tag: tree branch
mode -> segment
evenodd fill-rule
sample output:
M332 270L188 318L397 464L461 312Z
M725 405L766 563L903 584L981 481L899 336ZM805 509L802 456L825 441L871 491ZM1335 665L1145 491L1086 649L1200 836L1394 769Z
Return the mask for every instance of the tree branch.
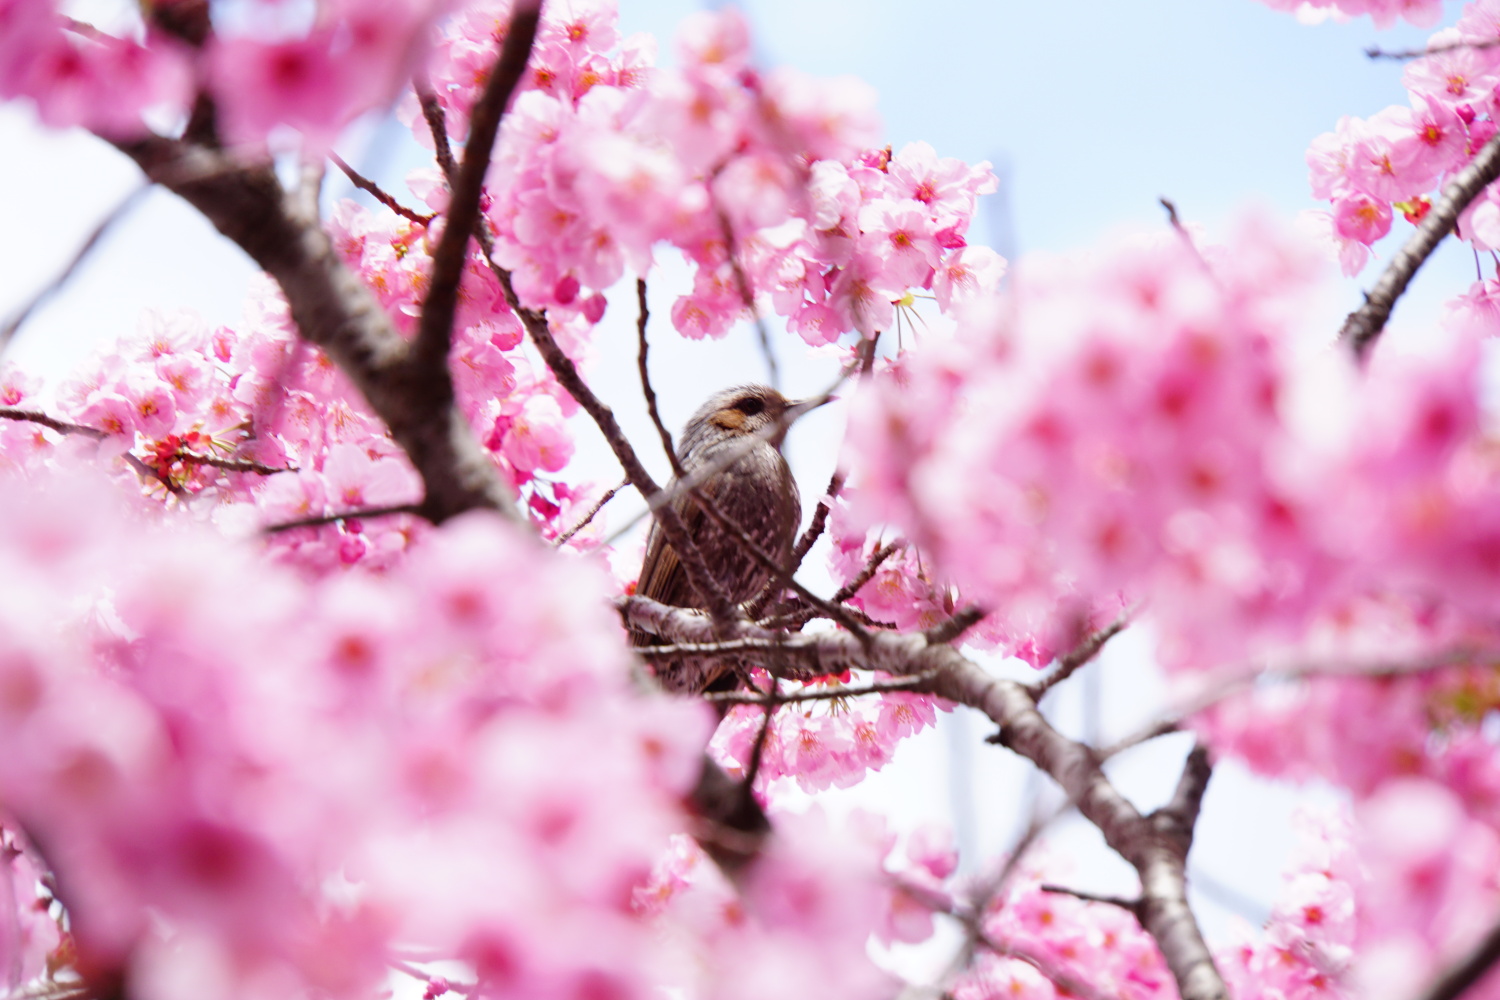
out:
M1415 49L1388 51L1375 47L1366 48L1365 53L1368 59L1407 60L1414 59L1461 49L1485 49L1500 45L1500 39L1487 39L1475 41L1458 41Z
M774 696L737 691L723 692L708 692L700 696L705 700L714 703L771 705L822 700L833 700L892 692L903 693L922 692L931 678L925 674L893 681L871 683L857 686L847 685L805 689L790 693L781 693Z
M625 472L627 479L649 503L662 492L640 461L610 408L597 397L584 381L576 366L552 337L546 314L523 307L515 293L509 272L495 264L486 247L486 257L511 307L522 321L534 345L557 380L594 420ZM668 542L673 547L694 589L706 597L716 618L729 618L732 614L732 605L716 577L710 572L696 543L689 535L680 515L669 503L652 507Z
M629 481L625 480L608 491L600 498L580 521L553 542L554 547L560 547L565 544L592 521L609 501L628 485Z
M351 379L406 452L425 483L425 495L419 513L437 524L466 510L484 506L520 520L518 511L490 456L483 450L455 402L452 381L444 365L440 370L411 364L408 346L374 296L342 262L311 208L283 190L270 166L242 164L215 150L153 135L143 139L115 142L154 181L181 196L279 282L301 336L324 349Z
M413 350L419 366L446 368L459 289L471 234L484 224L480 212L482 190L502 116L523 75L532 50L540 17L541 0L525 0L516 4L497 60L470 117L470 127L462 163L450 180L451 192L443 234L433 255L433 268Z
M1184 1000L1227 1000L1228 994L1186 901L1185 854L1181 841L1188 812L1186 808L1144 816L1111 784L1092 749L1061 734L1042 716L1025 684L992 675L948 644L933 643L922 634L869 633L863 640L842 632L786 635L765 630L744 619L735 620L721 637L705 615L635 596L617 602L629 625L677 642L704 642L724 638L774 638L814 677L852 669L878 671L894 676L932 675L929 689L934 695L979 709L1000 727L1000 742L1050 774L1086 818L1100 830L1106 842L1136 869L1142 883L1141 924L1157 943ZM1183 781L1185 800L1199 788L1198 775L1191 762Z
M329 156L355 187L369 194L388 209L414 223L426 227L436 218L433 214L422 215L403 205L373 181L358 172L335 152L330 151Z
M332 514L312 516L291 521L268 525L261 529L263 534L269 535L304 527L315 527L353 519L366 519L403 514L421 515L420 506L413 504L346 511Z
M1418 270L1438 245L1453 229L1459 216L1487 185L1500 175L1500 134L1490 139L1467 166L1457 173L1405 244L1392 259L1361 307L1349 314L1340 332L1340 339L1347 342L1358 360L1363 360L1383 330L1396 303Z
M796 542L792 555L792 573L797 570L814 544L824 531L831 508L830 501L838 496L842 489L845 481L843 473L836 470L830 479L825 495L825 499L820 500L808 527Z
M1110 625L1090 635L1077 647L1059 659L1057 668L1053 672L1030 685L1030 689L1035 699L1039 700L1049 691L1097 656L1108 641L1129 625L1130 612L1126 612Z
M1418 1000L1456 1000L1475 984L1500 961L1500 923L1496 923L1472 951L1438 977L1421 996Z
M677 455L671 433L664 424L659 412L657 397L649 377L647 328L649 317L646 280L638 277L636 284L638 307L637 331L638 335L638 366L641 385L650 417L659 435L675 477L684 478L686 474Z
M1040 884L1041 891L1054 894L1066 895L1087 902L1116 906L1124 909L1133 914L1137 912L1139 901L1111 895L1098 894L1049 883Z
M23 410L12 408L0 408L0 418L35 423L59 433L68 434L79 434L97 439L102 439L110 436L103 431L94 428L62 421L40 412Z

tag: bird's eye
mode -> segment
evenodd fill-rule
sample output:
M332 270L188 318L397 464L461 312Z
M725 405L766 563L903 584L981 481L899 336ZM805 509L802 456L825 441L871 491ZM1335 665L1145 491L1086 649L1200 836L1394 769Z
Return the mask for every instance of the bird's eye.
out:
M765 407L764 401L760 398L755 396L751 396L740 399L734 404L737 409L747 416L752 416L762 413Z

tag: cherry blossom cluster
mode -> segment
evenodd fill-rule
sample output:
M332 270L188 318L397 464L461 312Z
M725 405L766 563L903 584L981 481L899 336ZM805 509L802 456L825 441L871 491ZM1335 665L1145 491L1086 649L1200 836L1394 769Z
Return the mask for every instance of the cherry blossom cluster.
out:
M1290 367L1300 291L1306 287L1311 247L1254 224L1222 250L1200 252L1175 236L1087 258L1023 268L1014 294L970 314L950 341L928 340L862 391L851 426L856 514L867 523L891 523L919 546L935 577L956 582L964 599L992 608L1012 652L1031 640L1054 651L1067 648L1052 636L1067 621L1099 621L1101 608L1145 604L1161 629L1160 657L1168 667L1227 668L1289 648L1330 664L1393 656L1410 661L1464 644L1492 644L1500 533L1495 517L1500 471L1481 405L1477 344L1465 336L1427 362L1380 360L1357 387L1343 368ZM1316 397L1353 413L1344 428L1312 431L1295 404Z
M215 11L209 34L210 5L204 0L154 0L144 21L140 13L120 14L120 24L85 25L63 15L56 0L6 0L0 7L0 98L23 96L34 100L43 121L55 126L81 125L106 135L131 138L144 131L143 113L165 121L185 114L196 90L213 96L224 137L235 145L262 146L274 129L296 129L310 149L323 150L357 114L392 100L426 56L426 31L449 5L441 0L321 0L305 5L288 5L271 0L250 0L229 13Z
M944 309L997 283L1003 262L990 250L965 244L977 197L995 188L989 167L940 158L923 142L899 151L866 151L877 139L872 93L851 80L819 81L785 68L762 74L752 66L748 26L736 10L695 14L682 26L676 70L654 68L654 44L640 37L619 40L613 0L576 0L547 7L527 78L506 119L488 182L497 262L514 273L518 295L529 306L597 321L605 306L601 293L629 270L645 275L659 243L677 246L694 265L694 286L671 309L675 327L687 337L722 336L750 305L770 307L810 344L830 343L852 328L866 334L891 327L894 305L913 289L930 289ZM430 78L453 139L460 139L508 21L510 4L492 0L469 8L447 28ZM406 109L421 140L429 126L411 100Z
M1400 778L1344 815L1303 816L1301 840L1271 915L1262 933L1219 955L1218 963L1235 995L1280 995L1292 1000L1357 997L1390 1000L1418 995L1434 978L1467 956L1500 914L1500 882L1495 875L1500 838L1492 826L1474 819L1454 792L1419 778ZM1492 998L1500 988L1500 978L1492 970L1465 994Z
M896 982L867 959L866 944L892 906L893 894L880 871L888 840L869 823L837 832L817 809L805 814L778 813L775 817L777 836L772 848L735 890L692 838L678 836L633 900L641 912L693 930L692 936L679 942L678 986L692 995L741 1000L784 994L795 997L888 997Z
M781 682L782 695L813 697L770 708L756 705L735 705L717 730L709 750L731 775L744 776L760 748L757 787L774 798L771 784L780 778L792 779L805 792L855 785L871 771L879 770L890 761L900 741L936 723L937 704L932 697L897 690L840 698L814 697L850 683L851 675L818 679L803 685ZM767 687L772 680L766 676L758 680ZM874 682L891 680L875 673Z
M1307 153L1313 195L1330 203L1331 211L1317 217L1336 242L1345 275L1361 271L1370 256L1369 246L1389 233L1397 211L1414 224L1424 216L1441 186L1496 133L1497 87L1500 83L1500 8L1493 0L1474 0L1454 27L1433 34L1427 46L1433 53L1413 61L1403 74L1411 105L1389 107L1367 119L1344 117L1334 131L1316 138ZM1458 233L1480 250L1500 248L1500 204L1491 191L1474 201L1460 219ZM1438 3L1396 4L1415 23L1431 26L1441 11Z
M37 381L12 368L0 376L0 406L60 419L105 435L101 444L25 421L0 421L0 463L36 469L84 458L89 450L108 459L128 454L134 465L116 464L123 475L139 479L164 501L235 522L226 504L253 504L268 525L418 502L423 488L408 460L348 381L320 350L298 340L280 295L264 282L250 301L242 328L211 328L190 314L146 315L136 336L113 345L57 389L55 403ZM505 308L489 271L475 267L464 287L466 298L452 357L458 403L546 532L556 534L591 497L590 488L550 478L568 463L573 445L564 420L577 404L520 352L520 322ZM384 568L406 550L418 521L405 515L378 519L352 517L335 524L293 529L273 536L273 549L311 571L356 564ZM402 243L424 238L395 217L384 230L372 215L346 204L334 225L339 244L395 315L412 322L404 308L427 272L409 266ZM480 293L493 294L480 309Z
M687 820L678 803L696 779L710 723L703 705L635 694L625 645L599 573L486 514L471 514L442 527L386 574L339 574L307 581L208 530L165 523L146 500L123 512L111 484L53 477L44 485L4 482L3 573L29 584L0 610L0 794L11 826L42 846L67 912L78 972L89 977L120 971L143 996L368 995L407 954L459 962L496 997L547 994L644 997L698 969L689 996L750 996L749 972L803 984L812 996L870 996L882 981L864 955L879 864L808 824L787 820L739 884L716 902L713 926L649 905L652 871ZM7 846L0 944L32 976L60 941L37 891L33 856Z
M1419 27L1430 27L1436 24L1443 14L1441 0L1260 0L1273 9L1296 12L1300 15L1312 13L1331 14L1340 17L1370 16L1378 28L1388 28L1399 18Z
M1014 293L968 313L951 339L929 338L860 390L850 424L850 457L858 482L854 511L861 523L891 523L918 547L935 577L954 582L965 600L992 609L1002 648L1041 660L1118 616L1121 605L1147 598L1169 620L1167 658L1177 663L1234 648L1245 629L1304 613L1294 598L1307 583L1286 560L1299 513L1277 461L1280 445L1278 344L1315 267L1311 250L1250 223L1217 264L1174 232L1088 257L1031 262L1016 275Z

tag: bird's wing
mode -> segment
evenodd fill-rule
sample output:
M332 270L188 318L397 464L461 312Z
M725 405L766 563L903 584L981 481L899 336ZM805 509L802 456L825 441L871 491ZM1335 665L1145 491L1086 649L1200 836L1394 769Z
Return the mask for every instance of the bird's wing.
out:
M676 551L668 542L659 524L653 524L637 585L636 593L673 606L684 607L696 606L696 597ZM700 538L709 518L686 494L674 499L671 504L683 521L689 537Z

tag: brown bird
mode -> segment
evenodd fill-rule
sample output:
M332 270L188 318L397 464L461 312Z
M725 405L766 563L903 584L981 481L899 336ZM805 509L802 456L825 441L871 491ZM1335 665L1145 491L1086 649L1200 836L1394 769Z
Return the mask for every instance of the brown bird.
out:
M688 422L677 449L678 461L689 478L738 450L744 452L701 482L699 489L729 521L739 524L779 565L788 562L800 517L800 496L788 465L779 449L786 432L788 412L801 407L765 385L747 385L720 391L703 404ZM709 570L733 603L738 604L756 597L772 578L770 570L757 563L736 538L722 530L686 491L671 501L703 556ZM695 588L657 522L652 524L636 593L677 607L706 608L710 600ZM692 693L703 691L733 667L720 658L694 657L654 664L658 677L669 690ZM662 639L637 631L631 636L634 646L661 645Z

